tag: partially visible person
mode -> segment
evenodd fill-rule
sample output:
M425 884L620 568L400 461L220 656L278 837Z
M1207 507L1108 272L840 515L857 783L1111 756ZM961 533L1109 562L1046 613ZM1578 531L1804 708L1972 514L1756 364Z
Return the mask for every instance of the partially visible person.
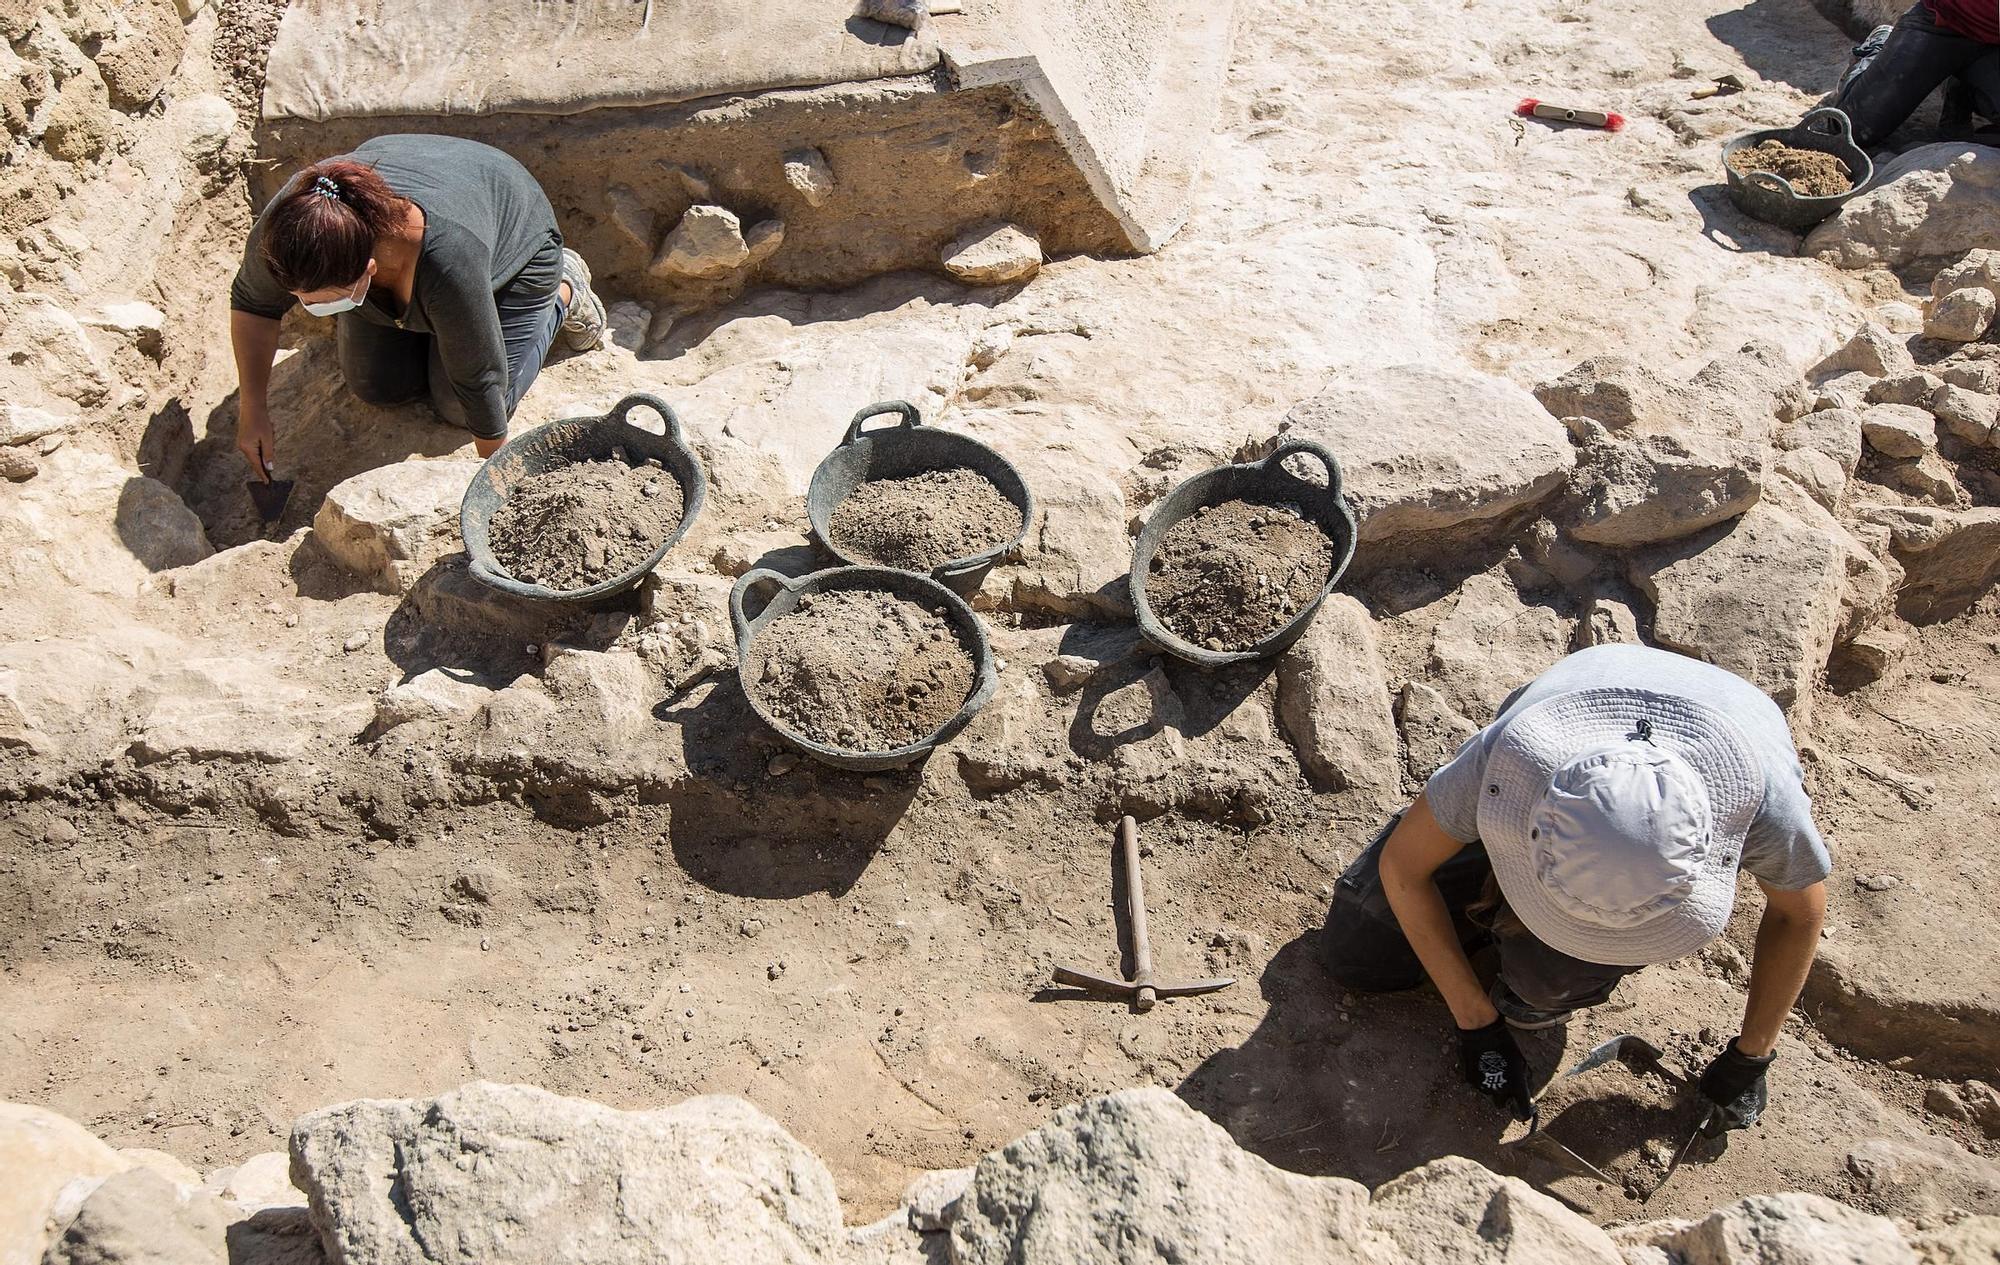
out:
M1990 121L2000 121L2000 0L1919 0L1892 26L1879 26L1854 50L1854 60L1831 102L1849 116L1857 145L1868 151L1880 146L1939 85L1947 85L1944 131L1965 130L1973 113Z
M472 432L477 453L488 456L504 442L510 418L557 341L574 351L599 345L605 316L582 258L564 248L549 201L537 182L515 159L490 146L454 137L388 134L299 172L257 217L231 289L231 340L240 384L238 445L258 478L269 480L277 454L267 392L282 318L295 302L314 314L335 316L338 363L349 389L367 404L394 405L426 397L443 420Z
M1334 979L1358 991L1406 990L1430 978L1456 1023L1465 1082L1496 1105L1525 1120L1531 1101L1528 1067L1510 1028L1540 1030L1609 999L1621 979L1644 966L1694 953L1721 934L1733 910L1739 868L1752 874L1764 896L1741 1031L1709 1064L1699 1081L1717 1129L1745 1128L1765 1109L1765 1073L1818 946L1831 859L1815 826L1790 732L1778 706L1749 682L1711 664L1642 646L1604 645L1574 653L1516 692L1339 879L1321 944ZM1483 987L1469 955L1491 944L1497 951L1497 979Z

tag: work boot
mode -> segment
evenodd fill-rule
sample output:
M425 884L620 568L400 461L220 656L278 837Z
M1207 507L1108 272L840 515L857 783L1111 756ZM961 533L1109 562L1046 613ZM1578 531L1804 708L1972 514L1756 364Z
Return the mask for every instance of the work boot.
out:
M1525 1031L1536 1031L1550 1029L1566 1023L1574 1010L1569 1009L1542 1010L1531 1007L1523 1001L1503 982L1496 980L1489 991L1489 999L1509 1027Z
M591 289L591 274L585 261L574 251L564 247L562 254L562 268L561 279L571 286L571 300L559 331L559 338L563 347L572 352L588 351L601 345L606 324L606 313L603 304Z

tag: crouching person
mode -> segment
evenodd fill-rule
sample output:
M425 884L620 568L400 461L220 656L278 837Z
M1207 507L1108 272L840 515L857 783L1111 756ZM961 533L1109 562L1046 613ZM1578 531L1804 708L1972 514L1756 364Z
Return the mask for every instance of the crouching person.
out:
M1722 1126L1741 1129L1756 1120L1766 1102L1765 1078L1781 1027L1803 985L1818 942L1830 861L1815 826L1791 734L1777 705L1750 683L1718 667L1643 646L1606 645L1574 653L1516 692L1339 879L1323 942L1328 969L1347 988L1366 991L1407 990L1429 976L1457 1023L1464 1080L1499 1107L1527 1119L1532 1098L1524 1058L1510 1030L1547 1028L1607 999L1628 973L1694 952L1721 935L1732 912L1739 867L1753 875L1765 897L1741 1031L1701 1074L1700 1088ZM1482 988L1468 954L1489 944L1497 953L1498 977Z

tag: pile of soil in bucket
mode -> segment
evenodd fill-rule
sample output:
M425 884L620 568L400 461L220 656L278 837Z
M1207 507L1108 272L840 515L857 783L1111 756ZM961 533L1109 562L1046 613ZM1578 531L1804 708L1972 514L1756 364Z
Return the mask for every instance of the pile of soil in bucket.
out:
M1305 518L1295 506L1233 500L1199 509L1167 530L1150 564L1146 593L1156 616L1169 631L1194 645L1221 652L1245 648L1278 631L1319 594L1329 580L1335 561L1335 544L1320 527Z
M792 611L771 622L754 639L748 679L755 699L769 715L794 732L824 745L855 752L885 752L928 738L957 714L974 687L975 660L943 613L891 593L877 590L839 590L805 595Z
M1747 175L1755 171L1767 171L1782 177L1802 196L1819 197L1836 196L1852 189L1852 178L1845 164L1835 155L1821 151L1793 148L1775 140L1767 140L1755 146L1737 150L1728 157L1728 164L1740 174Z
M897 569L927 572L947 562L976 555L1015 539L1022 527L1020 511L994 483L970 469L961 467L926 471L903 478L873 480L860 484L835 509L829 522L830 542L843 556Z
M579 462L524 480L494 513L489 526L489 543L496 559L514 579L558 590L575 590L610 580L643 563L681 524L684 496L677 480L654 460L637 467L617 459Z

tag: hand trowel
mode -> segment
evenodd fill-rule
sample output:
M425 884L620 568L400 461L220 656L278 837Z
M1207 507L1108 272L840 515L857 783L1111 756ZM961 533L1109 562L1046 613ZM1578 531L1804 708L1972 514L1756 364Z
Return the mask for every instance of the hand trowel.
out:
M273 478L268 480L247 480L246 486L262 523L267 525L278 521L282 516L295 482L294 480Z

